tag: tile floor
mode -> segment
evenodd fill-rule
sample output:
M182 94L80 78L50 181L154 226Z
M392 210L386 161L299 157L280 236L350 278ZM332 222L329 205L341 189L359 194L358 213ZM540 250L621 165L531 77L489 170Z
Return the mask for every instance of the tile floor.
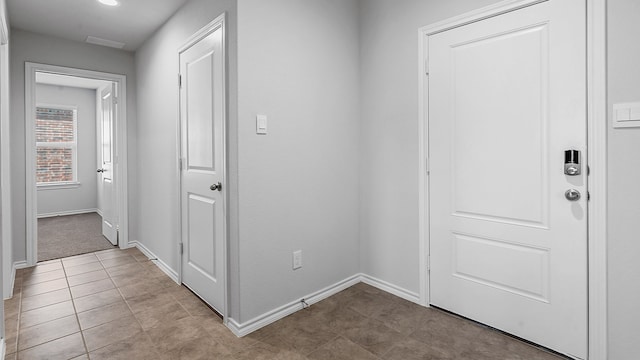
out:
M426 309L366 285L359 284L243 338L237 338L223 326L220 319L187 289L177 285L136 249L120 250L115 249L40 263L37 267L19 270L16 276L14 298L5 301L5 314L7 349L6 359L287 359L403 359L510 359L543 360L560 358L494 331L434 309Z

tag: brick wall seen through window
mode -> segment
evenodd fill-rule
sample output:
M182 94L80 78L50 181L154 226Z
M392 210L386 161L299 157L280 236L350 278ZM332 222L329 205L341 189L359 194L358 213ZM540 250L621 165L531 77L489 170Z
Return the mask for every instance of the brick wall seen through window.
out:
M50 183L71 182L76 180L75 177L74 160L76 148L76 110L72 109L63 109L52 107L36 107L36 151L37 153L36 174L37 183Z

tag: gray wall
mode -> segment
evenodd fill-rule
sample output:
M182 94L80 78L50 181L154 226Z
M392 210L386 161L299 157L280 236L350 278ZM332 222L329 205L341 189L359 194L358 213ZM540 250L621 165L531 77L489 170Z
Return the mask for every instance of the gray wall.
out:
M50 37L12 28L11 33L10 53L11 119L10 129L11 137L11 165L13 248L13 262L26 260L25 195L25 133L24 120L25 62L31 62L77 68L126 75L128 90L127 97L128 111L127 115L129 138L129 188L135 188L136 160L135 146L136 132L136 114L134 62L132 53L108 48ZM129 191L130 220L129 230L132 238L135 238L136 228L135 210L137 202L135 191Z
M135 56L138 79L138 125L139 181L147 185L138 187L140 230L137 240L175 270L178 263L176 244L179 217L176 131L178 108L177 78L178 64L177 50L189 36L223 12L227 11L229 98L229 120L228 135L230 207L231 304L241 304L241 308L231 306L231 317L240 323L341 280L358 272L357 195L358 103L358 48L357 9L355 1L322 1L301 3L294 1L272 1L268 2L244 1L237 6L243 15L242 26L236 25L236 2L190 1L139 49ZM259 112L269 116L269 136L255 135L255 116ZM295 272L291 270L291 251L302 249L304 268ZM243 80L236 80L236 65L244 71ZM236 44L244 44L237 52L243 57L236 59ZM325 26L330 18L332 26Z
M135 61L138 87L137 92L138 108L137 141L136 145L140 160L137 171L140 185L134 190L138 193L139 205L138 211L139 225L138 237L130 240L137 240L175 271L178 271L178 263L177 240L180 236L179 229L180 213L177 138L179 107L178 79L179 65L178 50L190 36L226 11L230 94L229 99L229 118L235 120L235 85L236 62L235 58L236 18L236 0L215 1L201 0L194 0L187 3L136 52ZM233 138L235 122L232 120L229 127L231 151L235 143ZM230 161L230 175L236 173L234 161ZM232 201L231 215L235 203Z
M609 193L608 281L609 293L609 360L623 360L637 357L640 334L640 311L638 307L640 303L640 288L637 283L640 269L640 128L613 129L610 124L609 135L609 175L608 179ZM640 33L640 23L637 18L640 13L640 3L636 0L608 0L608 90L610 115L613 103L640 101Z
M360 0L360 71L361 75L360 174L360 251L362 272L417 294L420 289L419 277L418 204L418 54L418 28L498 1L495 0L402 0L398 1L378 0Z
M97 209L97 179L96 172L97 166L96 109L96 90L39 84L36 87L36 104L75 106L77 110L77 179L80 184L77 188L62 189L50 188L39 188L37 192L38 215L48 214L65 213L76 211Z
M0 182L1 186L0 197L0 269L3 273L0 277L0 287L3 293L2 299L8 294L7 288L10 286L5 283L11 274L11 267L7 265L6 261L8 257L5 252L11 249L11 239L6 237L11 235L10 225L7 224L6 220L11 220L7 218L6 205L10 200L6 195L8 193L4 187L8 185L5 178L8 165L6 161L8 158L4 145L0 149ZM6 123L8 120L8 93L8 58L5 45L0 45L2 47L0 51L0 138L3 144L7 136L8 127ZM4 322L5 318L4 313L4 301L0 301L0 336L6 339ZM0 0L0 24L7 23L6 12L6 4L5 0Z
M239 144L240 294L242 299L239 320L243 322L344 279L359 272L358 212L359 83L358 1L342 0L299 1L295 0L238 0L239 23L238 38L239 99L238 132ZM255 134L255 114L268 115L269 135ZM303 252L303 268L292 272L292 252L299 249Z

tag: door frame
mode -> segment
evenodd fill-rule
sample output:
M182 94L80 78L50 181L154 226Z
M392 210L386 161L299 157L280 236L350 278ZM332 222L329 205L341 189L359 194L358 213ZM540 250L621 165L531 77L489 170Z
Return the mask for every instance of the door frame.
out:
M2 276L1 278L3 298L8 300L13 294L13 282L15 278L14 274L12 250L13 246L12 241L13 241L11 220L11 204L10 171L10 145L8 141L10 137L9 88L9 64L10 60L9 55L9 31L6 8L3 1L0 5L0 185L0 234L2 255L0 257ZM4 329L3 323L0 329Z
M113 82L117 84L117 89L118 106L115 124L116 128L115 143L116 164L114 166L114 180L116 187L116 203L114 208L119 237L119 248L124 249L129 246L128 215L128 207L127 166L128 162L127 149L127 97L126 76L122 75L74 68L44 64L29 62L25 62L25 142L26 184L26 256L27 266L35 266L37 262L37 197L36 174L35 125L36 83L36 73L40 72L88 78Z
M178 67L178 73L180 76L180 55L197 43L215 31L221 28L222 34L222 46L224 93L222 94L224 107L223 112L223 119L222 129L224 134L222 147L223 167L224 174L223 179L223 184L229 184L227 149L228 95L227 53L226 26L226 12L222 14L206 25L189 37L177 51ZM177 192L177 200L179 205L178 232L177 240L174 245L178 259L178 283L183 284L183 257L181 245L183 241L182 236L182 216L183 212L182 203L182 170L183 172L181 117L182 107L180 95L180 84L178 84L177 93L179 107L178 108L176 127L176 141L177 161L176 165ZM223 186L222 194L223 210L223 237L222 241L223 253L223 273L221 277L224 281L223 288L224 307L221 314L225 326L228 322L229 289L228 266L229 262L228 257L229 242L228 223L228 204L229 186Z
M590 171L587 184L591 198L588 204L587 219L588 265L588 358L592 360L603 360L607 358L607 129L608 125L607 114L606 29L606 12L607 0L585 0L587 13L587 95L587 132L588 164ZM506 0L455 17L420 28L418 32L419 60L418 64L419 94L419 158L419 223L420 303L425 306L430 306L430 284L429 273L430 265L429 242L429 163L428 142L429 136L428 97L428 36L505 13L547 1L549 0Z

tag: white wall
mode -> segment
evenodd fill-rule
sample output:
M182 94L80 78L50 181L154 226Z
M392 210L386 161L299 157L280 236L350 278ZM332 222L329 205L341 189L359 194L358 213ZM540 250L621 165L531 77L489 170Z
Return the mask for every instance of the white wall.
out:
M190 36L223 13L227 13L227 25L230 94L229 101L229 119L235 119L235 64L235 36L236 9L235 0L214 1L202 0L194 0L187 3L160 29L137 50L135 58L138 85L137 92L138 105L137 148L139 155L139 165L137 170L139 178L139 186L134 190L138 193L139 205L138 213L139 223L139 236L130 240L137 240L171 268L177 272L179 255L177 249L179 235L180 206L178 194L179 187L177 161L177 136L179 108L178 76L179 68L178 50ZM234 134L235 121L231 121L229 132ZM231 175L236 172L232 161L230 165ZM232 137L230 143L235 144Z
M96 162L97 156L96 119L96 91L89 89L61 86L37 84L36 89L36 104L75 106L77 110L77 179L80 184L77 188L60 189L52 188L38 188L37 195L38 215L49 215L69 213L76 211L97 209L97 179L96 170L98 166Z
M363 272L414 293L419 294L418 187L418 28L498 1L494 0L400 0L396 1L380 0L360 0L361 95L360 200L360 252Z
M295 0L238 0L238 93L239 189L239 218L240 314L233 313L235 319L243 322L351 276L360 270L358 251L358 210L359 86L358 1L338 0L299 1ZM255 135L255 114L268 115L269 135ZM303 253L303 268L292 272L292 251L301 249Z
M26 260L25 195L25 163L24 78L26 61L45 64L63 66L126 75L129 89L127 93L127 106L129 165L130 178L128 184L129 188L135 188L137 160L135 151L136 123L135 79L133 54L129 52L93 45L70 41L32 33L12 28L10 50L11 122L10 126L11 142L11 172L13 243L13 261L22 261ZM135 218L137 202L135 191L129 191L129 230L131 238L135 238L137 222Z
M640 178L640 128L615 129L609 128L609 218L608 257L609 317L609 360L623 360L637 357L640 334L640 311L638 307L640 303L640 288L637 283L640 272ZM608 0L608 70L609 80L608 91L610 107L615 102L640 102L640 43L637 39L640 29L638 18L640 14L640 3L636 0Z

